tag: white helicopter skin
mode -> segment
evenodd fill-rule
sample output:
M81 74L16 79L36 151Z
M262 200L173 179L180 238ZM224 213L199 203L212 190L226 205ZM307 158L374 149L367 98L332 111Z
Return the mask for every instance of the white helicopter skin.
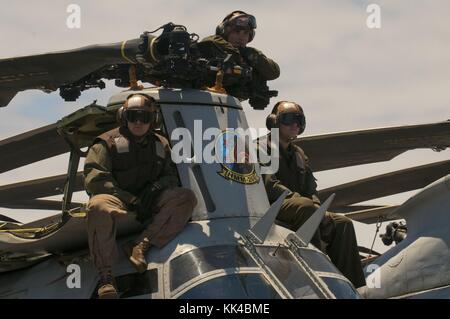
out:
M151 248L147 255L149 262L148 270L142 275L136 273L122 251L114 270L121 298L327 298L356 298L360 297L351 283L336 269L327 256L308 243L333 198L328 199L317 212L295 233L273 223L285 194L270 207L257 164L253 165L254 170L247 174L250 182L246 184L224 177L219 173L225 169L221 163L192 162L176 164L182 186L192 189L197 195L198 203L194 211L192 220L180 234L162 249ZM40 239L21 238L18 232L0 232L0 251L10 252L4 258L4 273L0 275L0 298L95 298L99 275L90 261L85 226L85 214L81 211L72 211L70 218ZM194 121L201 119L203 128L214 127L223 131L235 128L248 128L246 117L238 100L227 95L190 89L171 89L149 88L138 92L152 96L160 105L168 137L180 125L196 135ZM141 226L131 215L118 221L119 247L132 238ZM120 106L133 91L126 91L111 97L107 108ZM79 288L70 284L76 271L80 274ZM24 225L20 228L42 226L51 220L47 220ZM53 221L60 222L61 218L54 216ZM202 150L208 142L203 142ZM171 140L172 145L178 141Z
M398 244L376 259L373 264L366 267L368 285L358 289L365 298L450 298L450 225L449 221L450 211L450 174L436 181L408 200L392 213L406 220L408 227L408 233L406 238Z

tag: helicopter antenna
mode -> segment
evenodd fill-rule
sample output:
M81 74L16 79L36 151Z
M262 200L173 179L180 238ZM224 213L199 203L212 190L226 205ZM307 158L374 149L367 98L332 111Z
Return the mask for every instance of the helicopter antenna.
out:
M263 217L248 231L253 239L254 238L257 242L262 243L264 242L271 228L274 223L277 216L280 208L284 200L289 193L288 191L284 191L280 196L271 206Z
M313 236L320 224L324 216L335 196L334 192L333 194L328 197L328 198L314 213L296 232L295 234L306 246L310 242Z

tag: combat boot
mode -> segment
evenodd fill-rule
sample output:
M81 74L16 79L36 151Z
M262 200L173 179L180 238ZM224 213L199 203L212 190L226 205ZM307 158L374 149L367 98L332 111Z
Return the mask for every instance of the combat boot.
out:
M148 250L150 246L150 243L147 238L145 238L133 247L130 255L129 259L133 265L137 270L140 273L144 273L147 269L148 264L145 258L145 254Z
M100 286L98 290L98 298L101 299L117 299L118 295L111 269L105 269L101 271L100 272Z

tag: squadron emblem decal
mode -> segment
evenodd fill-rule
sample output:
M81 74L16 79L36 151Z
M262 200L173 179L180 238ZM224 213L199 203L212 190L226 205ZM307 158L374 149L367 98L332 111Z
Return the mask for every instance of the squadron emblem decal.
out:
M250 160L248 145L245 141L240 140L238 135L234 132L225 130L217 138L215 147L216 153L216 157L221 166L221 171L218 172L219 175L229 180L244 184L255 184L259 182L260 178L256 173L255 166ZM239 141L242 145L242 147L237 146Z

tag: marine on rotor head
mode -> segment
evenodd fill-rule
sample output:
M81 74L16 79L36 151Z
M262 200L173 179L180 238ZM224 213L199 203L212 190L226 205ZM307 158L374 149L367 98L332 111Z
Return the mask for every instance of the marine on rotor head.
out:
M242 100L248 99L251 106L256 109L264 109L269 103L270 97L277 96L278 92L269 89L266 82L253 77L252 67L240 61L235 61L229 55L205 58L202 45L198 41L198 35L194 33L189 34L185 26L169 23L151 32L145 32L141 37L144 41L140 49L149 48L143 55L149 58L153 63L149 64L144 62L148 67L147 73L154 78L153 83L157 82L164 86L177 87L184 87L202 89L215 85L217 72L222 71L223 75L222 84L225 89L232 87L241 89L229 91L228 93ZM149 35L161 29L164 29L160 36L151 38Z

